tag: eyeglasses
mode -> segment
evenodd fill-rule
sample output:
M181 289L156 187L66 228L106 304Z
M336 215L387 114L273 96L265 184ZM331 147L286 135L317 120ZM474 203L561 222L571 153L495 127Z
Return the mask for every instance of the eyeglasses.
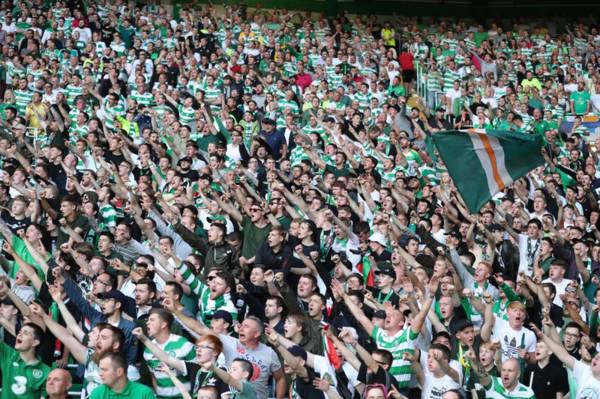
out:
M580 335L579 334L575 334L566 332L565 331L564 336L569 336L575 338L580 338Z
M213 351L214 351L216 350L212 347L207 345L200 345L196 348L201 349L207 349Z

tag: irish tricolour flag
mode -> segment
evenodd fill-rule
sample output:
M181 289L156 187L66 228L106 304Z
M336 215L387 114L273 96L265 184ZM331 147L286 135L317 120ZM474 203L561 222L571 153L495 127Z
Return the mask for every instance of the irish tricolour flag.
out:
M544 164L544 159L541 153L543 143L541 136L518 133L498 131L470 130L466 131L446 131L433 134L432 138L440 156L444 162L450 175L463 199L471 212L476 212L497 193L503 191L509 184L525 175L534 168Z

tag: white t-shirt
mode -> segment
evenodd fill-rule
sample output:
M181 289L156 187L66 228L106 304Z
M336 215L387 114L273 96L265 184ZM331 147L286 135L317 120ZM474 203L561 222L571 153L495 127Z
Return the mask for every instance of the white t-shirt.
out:
M459 388L460 384L456 382L450 377L448 375L444 375L438 378L427 369L427 353L424 351L420 351L420 363L424 373L424 383L421 396L422 399L441 399L443 394L447 391L452 389ZM459 380L462 375L462 368L458 362L452 359L448 365L455 370L459 375Z
M420 354L419 361L424 373L425 383L422 389L422 399L435 398L441 398L441 395L447 391L452 389L459 388L462 383L463 369L461 364L457 360L451 359L449 362L449 366L458 373L459 379L459 383L457 383L450 377L447 374L440 378L436 378L427 368L427 351L420 350Z
M549 278L544 280L543 279L542 283L551 283L555 286L556 290L556 294L553 303L559 307L563 307L563 302L560 297L560 295L564 294L568 285L573 280L563 278L561 282L559 283L553 281Z
M532 276L533 272L533 260L535 256L539 250L540 244L540 239L531 239L528 235L524 234L519 234L519 248L520 260L518 272L525 272L528 276Z
M573 374L577 383L577 399L600 398L600 380L594 377L590 365L585 364L580 361L575 361L573 370Z
M494 341L501 341L502 359L503 362L510 358L519 358L518 351L521 347L524 347L528 353L534 352L537 341L535 334L530 330L524 327L517 331L510 327L509 322L496 316L492 336Z

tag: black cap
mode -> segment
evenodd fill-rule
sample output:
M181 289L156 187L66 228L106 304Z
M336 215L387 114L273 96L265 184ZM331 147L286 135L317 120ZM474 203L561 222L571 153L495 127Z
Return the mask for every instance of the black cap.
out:
M98 294L98 298L104 300L109 299L113 299L121 303L121 310L126 313L133 317L137 316L136 315L136 307L134 299L125 295L120 291L116 290L112 290L107 292Z
M270 118L264 118L262 121L263 124L273 125L276 123Z
M386 318L386 312L384 310L378 309L380 310L376 310L373 314L373 318L384 319Z
M185 156L187 157L181 157L183 158L179 159L178 164L183 163L181 162L186 162L193 163L193 160L189 157Z
M302 347L295 345L288 348L289 353L294 356L296 357L300 357L304 360L306 361L307 359L307 352Z
M492 232L499 231L504 231L504 228L499 224L495 223L488 225L488 230Z
M462 234L457 230L453 229L448 232L445 233L445 235L453 237L458 239L461 240L463 239Z
M380 274L386 275L391 277L395 280L396 279L396 275L395 271L392 267L386 266L383 267L375 271L375 275Z
M474 327L473 323L470 321L466 319L460 319L454 324L453 329L455 334L458 332L462 331L470 327Z
M443 107L439 107L435 110L438 111L445 112L446 111Z
M222 319L230 325L232 325L233 322L232 317L230 313L224 310L217 310L212 316L212 320L218 319Z

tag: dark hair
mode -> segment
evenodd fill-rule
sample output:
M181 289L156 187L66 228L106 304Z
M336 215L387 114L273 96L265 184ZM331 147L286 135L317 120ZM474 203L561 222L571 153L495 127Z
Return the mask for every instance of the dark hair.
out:
M115 370L120 369L118 368L123 369L125 373L128 367L128 364L124 356L120 353L108 352L101 356L102 357L98 360L100 361L105 359L109 359L111 361L113 369Z
M433 343L429 348L429 350L437 350L441 351L445 360L449 360L451 355L450 350L446 346L441 344Z
M169 330L170 330L174 319L173 315L167 310L163 308L154 307L150 312L151 316L153 314L159 315L158 316L162 321L166 322Z
M247 379L249 380L252 378L253 374L253 370L254 368L252 364L248 360L238 357L233 360L233 362L239 362L242 366L243 371L248 373L248 375Z
M169 281L165 283L165 286L169 286L173 287L174 294L178 296L179 299L181 299L184 293L183 290L182 286L178 283L174 281Z
M555 297L556 293L556 288L554 284L549 282L545 283L542 283L542 287L544 288L548 288L551 294L551 298Z
M389 351L382 349L374 349L373 354L378 354L384 358L384 363L390 367L391 367L393 360L393 355Z
M125 340L125 336L123 332L120 328L108 324L108 325L102 327L101 330L107 329L111 331L113 335L113 341L117 342L119 344L117 353L123 351L124 349Z
M107 230L103 231L101 231L98 235L98 237L104 236L108 238L112 244L113 243L115 239L113 233Z

